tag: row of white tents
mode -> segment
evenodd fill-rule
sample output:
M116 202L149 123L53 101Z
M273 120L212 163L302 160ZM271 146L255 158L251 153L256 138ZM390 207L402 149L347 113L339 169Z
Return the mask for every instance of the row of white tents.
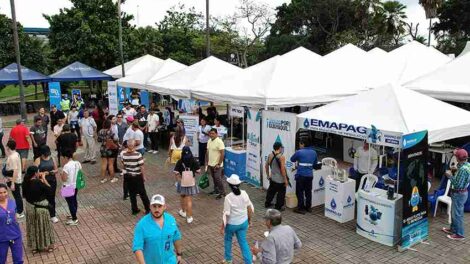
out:
M170 59L162 60L148 55L126 63L126 77L120 79L121 65L104 72L118 78L117 83L123 87L143 89L180 98L191 98L240 105L260 107L285 107L297 105L307 105L330 104L299 115L299 120L321 117L326 120L369 127L373 124L383 130L406 133L428 129L430 143L470 135L470 112L461 109L429 97L427 95L443 100L470 102L470 77L465 73L470 67L470 53L453 59L431 47L425 46L417 42L411 42L390 52L374 49L368 52L350 44L322 57L304 48L299 48L280 56L276 56L248 68L241 69L214 57L210 57L188 67Z

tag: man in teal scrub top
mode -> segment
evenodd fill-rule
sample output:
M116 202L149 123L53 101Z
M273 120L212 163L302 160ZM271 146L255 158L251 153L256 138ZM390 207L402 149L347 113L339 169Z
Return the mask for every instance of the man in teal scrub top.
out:
M134 234L133 247L133 251L139 264L176 264L181 262L182 254L181 235L174 217L168 213L166 213L165 198L161 195L158 194L153 196L150 203L151 205L151 212L145 216L137 223Z

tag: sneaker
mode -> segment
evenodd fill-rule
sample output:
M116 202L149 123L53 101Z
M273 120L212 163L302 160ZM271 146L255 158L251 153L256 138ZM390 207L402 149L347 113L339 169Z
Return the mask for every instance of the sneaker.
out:
M72 217L71 215L67 215L66 218L67 219L69 220L73 218Z
M104 180L103 178L100 182L103 184L107 182L108 180L106 177Z
M442 230L443 232L447 234L452 235L453 233L450 228L443 227Z
M193 221L194 220L193 217L188 217L186 220L188 224L191 224Z
M83 163L81 164L86 163L90 163L92 161L88 160L85 160L81 162Z
M294 213L305 215L306 213L304 210L296 208L296 209L293 210Z
M118 178L115 177L109 182L114 183L118 181Z
M461 241L465 239L465 237L455 234L451 234L453 235L447 235L447 239L448 238L452 240L454 240Z
M150 153L153 153L153 150L150 149L146 152Z
M313 211L312 208L307 208L307 210L306 211L310 213L314 212Z
M158 154L160 152L156 150L155 151L154 149L153 154Z
M73 226L77 226L78 224L78 218L77 220L73 220L71 219L67 221L66 224L66 225Z
M23 213L19 214L16 214L16 218L19 219L21 219L25 217L25 214Z
M51 220L53 223L58 223L59 221L60 220L56 217L52 217Z
M181 217L186 218L186 212L184 212L181 208L178 212L178 213Z

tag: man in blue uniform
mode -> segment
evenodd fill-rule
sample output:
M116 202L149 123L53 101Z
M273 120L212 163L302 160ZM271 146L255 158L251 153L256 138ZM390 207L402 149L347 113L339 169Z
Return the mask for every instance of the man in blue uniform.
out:
M307 142L304 140L300 140L299 145L300 149L296 151L290 160L297 164L297 171L295 175L296 187L296 194L298 202L298 207L293 211L300 214L305 214L306 211L311 212L312 192L313 170L317 162L317 154L315 150L311 147L307 147Z
M137 263L142 264L174 264L181 263L182 250L181 241L181 235L174 217L166 212L165 198L161 195L157 194L152 197L151 202L151 212L145 216L137 223L134 234L133 247L133 251L136 255Z

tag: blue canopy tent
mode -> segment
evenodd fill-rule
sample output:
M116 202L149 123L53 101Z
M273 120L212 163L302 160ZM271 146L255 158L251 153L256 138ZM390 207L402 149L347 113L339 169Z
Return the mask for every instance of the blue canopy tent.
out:
M110 80L113 80L112 76L105 74L98 70L79 62L75 62L50 75L52 81L57 82L65 82L86 81Z
M19 80L18 79L18 75L17 64L13 63L0 70L0 85L13 84L18 84ZM48 82L51 79L47 76L22 66L21 68L23 83L27 83Z

